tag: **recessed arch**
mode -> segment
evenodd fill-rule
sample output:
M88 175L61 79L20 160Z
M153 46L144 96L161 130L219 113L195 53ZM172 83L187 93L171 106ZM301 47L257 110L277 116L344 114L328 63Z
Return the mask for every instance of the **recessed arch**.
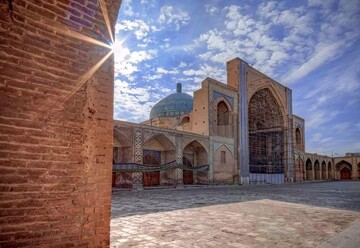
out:
M264 88L254 93L249 101L248 114L249 140L249 151L250 173L273 174L284 173L284 129L285 125L283 119L283 115L282 110L272 92L269 88Z
M352 177L352 165L348 162L344 160L342 160L336 164L337 178L337 179L344 180L350 180Z
M314 180L313 175L313 166L311 161L309 157L306 161L306 179L309 180Z
M183 147L183 157L185 157L191 164L194 167L208 164L208 153L205 147L197 140L193 140ZM197 171L193 171L193 183L199 184L203 184L208 182L208 172Z
M305 176L306 172L305 174L304 162L299 156L296 160L295 158L295 180L296 182L300 182L304 180L305 180Z
M154 135L150 137L146 140L144 141L143 145L144 147L148 146L150 142L155 140L156 141L165 149L175 149L175 144L164 134L154 134Z
M321 178L324 180L328 179L327 178L327 172L326 167L327 169L326 164L324 160L321 165Z
M183 144L183 151L187 145L188 147L188 145L193 143L194 142L200 143L198 144L200 145L204 148L207 153L208 153L208 151L207 147L202 141L195 138L193 139L192 139Z
M301 150L302 152L303 148L303 138L302 138L303 136L301 128L297 126L295 130L295 139L296 149Z
M264 79L260 79L252 82L253 84L257 84L260 85L259 87L248 93L248 104L249 104L252 97L258 92L265 89L270 91L281 111L283 115L283 122L287 121L286 120L285 112L285 108L284 106L286 105L285 101L280 95L276 88L272 85L270 81L268 80L267 79L265 83L263 83Z
M357 166L358 175L358 179L360 179L360 161Z
M316 180L320 180L321 178L321 170L319 161L316 159L314 163L315 179Z
M329 180L332 179L332 165L330 161L328 163L328 178Z
M234 164L234 157L232 153L228 147L224 144L223 144L217 148L214 153L214 179L216 182L223 183L233 183L234 181L235 168Z
M143 147L143 161L144 165L149 166L156 166L176 160L176 155L175 146L171 140L163 134L155 134L144 142ZM143 186L156 186L160 184L171 184L175 183L176 177L175 169L170 169L163 171L159 171L143 172Z
M219 136L230 137L233 135L232 129L233 123L232 117L233 109L225 97L218 97L214 102L215 116L214 120L216 129L215 130L215 134Z

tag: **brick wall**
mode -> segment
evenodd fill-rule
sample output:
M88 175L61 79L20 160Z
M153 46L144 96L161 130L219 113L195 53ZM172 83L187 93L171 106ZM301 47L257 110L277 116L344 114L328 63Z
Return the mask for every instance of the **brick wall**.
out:
M113 107L113 55L100 68L75 94L64 101L65 96L76 86L78 79L110 50L62 34L54 29L65 27L104 42L109 38L98 0L13 0L13 20L9 17L7 1L0 2L0 247L109 247L109 224L110 220ZM116 20L121 0L106 0L112 23Z

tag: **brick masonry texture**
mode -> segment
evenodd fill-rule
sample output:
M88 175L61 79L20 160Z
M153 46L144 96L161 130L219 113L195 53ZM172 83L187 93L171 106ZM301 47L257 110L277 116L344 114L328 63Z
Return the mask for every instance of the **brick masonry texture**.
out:
M109 58L89 80L73 95L64 102L65 97L76 85L78 80L110 50L62 34L56 29L67 28L106 43L110 40L98 0L15 0L13 4L13 20L9 17L7 1L0 1L0 247L109 247L110 216L113 113L113 55ZM115 24L121 0L106 0L111 22Z

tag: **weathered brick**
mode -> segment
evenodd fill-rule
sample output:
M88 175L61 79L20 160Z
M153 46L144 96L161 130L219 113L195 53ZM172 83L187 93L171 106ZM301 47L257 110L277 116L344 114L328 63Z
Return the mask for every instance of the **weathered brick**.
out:
M112 90L113 74L111 57L97 73L91 84L81 87L65 103L62 98L76 86L76 81L106 53L107 49L64 35L58 28L80 32L84 35L102 40L100 33L108 34L97 0L81 0L77 1L63 0L14 0L14 22L6 15L0 14L0 182L0 189L0 247L7 247L104 247L109 246L110 193L112 138ZM120 0L107 0L110 9L118 9ZM90 103L95 112L87 119ZM116 20L116 14L111 14L112 21Z

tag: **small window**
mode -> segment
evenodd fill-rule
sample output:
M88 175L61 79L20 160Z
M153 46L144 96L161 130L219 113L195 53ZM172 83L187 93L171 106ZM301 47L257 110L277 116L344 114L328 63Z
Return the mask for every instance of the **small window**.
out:
M221 151L221 162L222 164L226 163L226 152L225 151Z

